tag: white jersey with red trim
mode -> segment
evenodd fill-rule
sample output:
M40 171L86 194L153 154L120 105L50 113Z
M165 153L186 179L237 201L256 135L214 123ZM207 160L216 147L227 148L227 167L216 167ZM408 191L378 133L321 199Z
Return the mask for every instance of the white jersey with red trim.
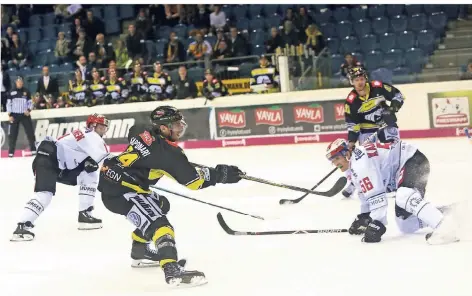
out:
M57 157L60 170L66 169L71 170L75 168L89 156L99 164L109 153L107 146L101 136L92 129L78 129L57 139L56 143L57 149Z
M355 148L350 159L350 177L352 182L358 191L361 202L361 213L369 212L372 219L380 221L386 225L387 203L386 193L395 190L402 181L404 164L416 153L417 148L403 141L399 141L393 144L387 143L367 143Z

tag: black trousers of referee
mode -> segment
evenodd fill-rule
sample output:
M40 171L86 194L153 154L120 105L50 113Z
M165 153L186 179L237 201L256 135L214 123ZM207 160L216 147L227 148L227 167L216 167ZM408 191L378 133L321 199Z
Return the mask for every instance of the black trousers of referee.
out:
M35 144L35 136L31 116L26 116L25 114L15 113L11 113L11 115L15 120L11 123L10 123L8 135L9 143L9 154L14 154L18 135L19 131L19 126L21 122L25 130L29 143L31 151L36 151Z

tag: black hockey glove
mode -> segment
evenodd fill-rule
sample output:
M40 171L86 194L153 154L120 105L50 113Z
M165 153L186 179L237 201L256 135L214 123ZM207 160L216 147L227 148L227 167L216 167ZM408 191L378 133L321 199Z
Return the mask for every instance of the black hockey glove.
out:
M99 166L98 165L92 158L88 157L84 162L84 169L87 173L91 173L98 170Z
M153 191L150 195L150 197L154 200L161 210L164 215L165 215L169 212L170 208L170 203L168 199L164 196L157 193Z
M381 222L377 220L374 220L368 225L363 238L362 241L368 243L376 243L381 241L381 236L386 232L386 228Z
M359 235L364 234L365 230L366 232L367 227L372 220L370 216L370 212L365 213L359 214L351 225L349 229L349 234L354 235Z
M244 173L236 166L224 165L217 165L215 169L216 175L216 183L221 183L225 184L230 183L236 183L240 181L241 180L241 176L240 175Z

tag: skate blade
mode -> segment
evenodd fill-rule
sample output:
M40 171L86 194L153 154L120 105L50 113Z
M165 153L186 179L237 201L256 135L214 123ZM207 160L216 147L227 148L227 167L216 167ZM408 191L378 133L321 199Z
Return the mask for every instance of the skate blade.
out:
M208 282L205 276L195 276L190 279L190 282L183 282L183 278L175 278L171 279L168 283L171 287L176 288L187 288L199 286L207 284Z
M92 224L88 223L79 223L78 230L90 230L101 229L103 227L101 223L96 223Z
M30 241L32 241L34 239L34 235L24 234L21 235L17 234L13 234L12 238L9 240L12 242Z
M131 265L132 268L143 268L156 267L160 267L160 266L159 262L155 261L148 260L144 259L136 259L138 260L133 259Z

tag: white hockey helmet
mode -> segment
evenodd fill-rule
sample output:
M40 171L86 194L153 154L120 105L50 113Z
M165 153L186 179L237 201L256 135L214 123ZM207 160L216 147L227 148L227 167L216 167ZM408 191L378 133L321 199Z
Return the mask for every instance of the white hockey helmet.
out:
M326 156L329 161L330 161L335 157L341 155L345 157L347 152L349 151L347 140L339 138L328 145L326 152Z

